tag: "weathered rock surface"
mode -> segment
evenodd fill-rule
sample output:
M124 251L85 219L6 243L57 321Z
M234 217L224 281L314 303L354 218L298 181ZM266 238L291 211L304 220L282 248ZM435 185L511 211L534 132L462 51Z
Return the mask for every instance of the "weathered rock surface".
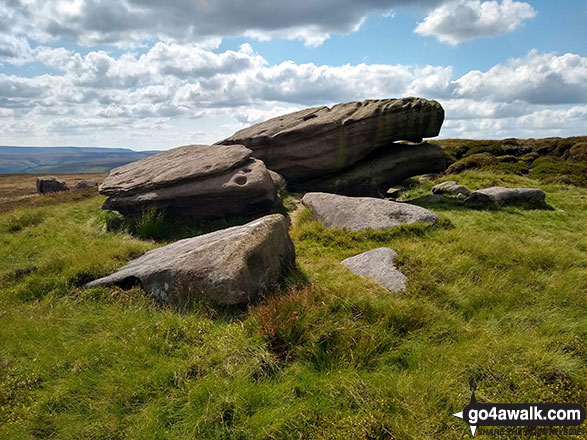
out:
M281 174L290 185L326 175L339 172L355 164L370 153L383 147L396 148L394 141L403 140L419 142L424 138L437 136L444 119L444 110L438 102L417 98L370 100L335 105L331 108L325 107L311 108L275 118L239 131L229 138L218 143L226 145L237 144L244 145L253 150L253 156L264 161L267 167Z
M269 173L272 179L275 186L279 189L286 189L287 187L287 183L283 177L278 173L274 171L270 170L268 170Z
M469 197L465 200L465 204L470 206L477 207L488 208L506 206L520 206L533 209L550 209L549 205L545 202L545 194L542 190L533 188L507 188L495 186L472 192Z
M81 180L81 181L77 183L73 189L73 190L77 191L78 190L84 190L88 189L97 188L98 186L99 185L95 182L90 181L86 180Z
M46 176L42 177L37 177L36 183L37 191L41 194L46 194L67 191L69 191L69 188L66 183L62 180L54 176Z
M153 206L173 215L184 215L199 218L209 218L261 212L273 206L276 200L276 187L264 163L251 157L251 150L239 145L222 146L190 145L162 152L112 170L99 189L102 194L109 196L105 203L104 208L118 211L125 215L135 215L148 208Z
M250 223L179 241L164 247L153 250L134 260L112 275L87 283L85 288L114 285L129 286L139 283L148 292L160 300L174 304L185 304L193 300L221 306L247 303L254 299L262 292L272 287L281 275L295 264L295 253L293 244L288 233L288 221L280 213L263 217Z
M322 222L325 226L353 230L373 229L380 230L390 229L396 226L418 222L437 222L437 217L432 212L424 208L413 205L368 197L350 197L325 193L308 193L303 197L302 202L313 214L316 219Z
M406 276L394 266L393 261L397 256L396 252L389 248L378 248L346 259L340 263L344 265L353 273L368 278L380 284L392 292L401 291L405 289Z
M446 157L444 151L437 145L426 143L419 144L396 144L386 146L374 152L353 166L339 173L314 179L297 184L289 185L294 191L318 191L353 196L385 197L389 187L411 176L435 172L440 172L446 169Z
M468 196L470 193L468 189L464 186L459 184L455 181L446 181L436 185L432 187L432 194L446 194L456 196L461 195Z

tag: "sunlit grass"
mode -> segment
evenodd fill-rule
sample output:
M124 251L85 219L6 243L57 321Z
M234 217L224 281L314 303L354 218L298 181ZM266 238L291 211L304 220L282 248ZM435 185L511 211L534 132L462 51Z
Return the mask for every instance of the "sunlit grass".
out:
M120 232L108 232L100 207L102 198L17 210L0 218L0 438L125 439L311 438L322 439L448 439L468 437L465 423L451 416L469 402L469 380L477 381L477 399L488 402L574 401L587 394L587 189L543 183L511 174L469 171L443 179L454 179L472 189L493 185L541 187L554 211L508 209L482 212L453 206L430 207L441 217L438 225L415 225L384 232L351 232L324 228L306 209L298 213L292 229L299 267L307 282L296 281L248 310L214 311L197 308L180 311L155 303L138 289L79 289L80 284L107 273L158 244ZM377 284L351 274L339 262L345 258L382 245L398 251L397 263L408 278L407 290L393 295ZM405 195L406 199L427 193L436 182L423 182Z

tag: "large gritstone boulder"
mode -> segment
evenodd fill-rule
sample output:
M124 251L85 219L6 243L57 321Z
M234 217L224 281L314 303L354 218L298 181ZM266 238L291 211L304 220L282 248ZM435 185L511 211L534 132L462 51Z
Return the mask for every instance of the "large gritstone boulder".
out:
M288 221L280 213L263 217L250 223L179 241L161 248L153 250L134 260L118 271L111 275L86 284L85 288L116 285L126 287L138 284L157 299L174 304L185 304L194 301L223 306L247 303L255 299L258 295L274 286L280 276L295 265L295 253L293 244L288 233Z
M37 177L36 183L37 191L41 194L47 194L59 192L69 191L69 188L65 182L61 180L54 176L46 176L42 177Z
M430 211L424 208L406 203L402 203L367 197L352 197L323 193L308 193L303 197L302 202L312 213L316 219L322 222L324 226L352 230L361 230L365 229L386 230L400 225L421 222L435 223L438 218Z
M108 196L103 208L118 211L124 215L135 215L151 207L163 210L168 214L198 218L210 218L234 215L245 215L264 211L272 207L276 200L276 187L270 174L262 161L252 158L250 150L240 145L224 146L189 145L166 151L112 170L99 189L101 193Z
M239 131L229 138L218 143L223 145L240 144L253 150L253 156L264 161L267 167L281 174L290 185L339 172L354 165L371 153L381 148L393 149L399 146L394 141L404 140L418 142L424 138L438 136L444 117L444 110L438 102L417 98L370 100L335 105L331 108L325 107L311 108L272 119Z
M409 177L424 174L441 172L446 169L446 157L444 151L439 146L428 143L419 144L395 144L391 146L382 148L372 153L355 165L342 172L288 186L295 191L318 191L353 196L384 197L391 186Z

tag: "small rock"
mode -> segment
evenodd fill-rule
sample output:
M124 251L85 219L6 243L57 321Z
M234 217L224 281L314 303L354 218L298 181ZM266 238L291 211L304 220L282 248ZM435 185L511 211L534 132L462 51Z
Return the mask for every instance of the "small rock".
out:
M406 276L402 273L394 266L393 261L397 256L396 252L389 248L378 248L346 259L340 263L344 265L353 273L368 278L380 284L392 292L401 291L405 289Z
M421 206L422 205L426 206L427 205L453 205L456 203L455 199L451 198L438 194L433 194L427 195L405 201L410 204Z
M458 185L456 181L446 181L436 185L432 189L432 194L447 194L456 196L461 195L468 196L470 193L468 189L462 185Z
M400 196L401 194L405 189L404 187L392 187L388 189L386 193L386 196L392 198L396 198Z
M418 222L426 222L433 223L437 221L437 217L430 211L424 208L409 204L368 197L351 197L325 193L308 193L303 197L302 202L313 214L316 219L322 222L328 227L342 228L352 230L374 229L379 230L389 229L400 225Z
M123 268L111 275L85 284L86 288L115 285L128 286L140 283L143 288L157 299L174 304L184 304L194 301L223 306L248 303L258 297L260 293L273 287L281 275L295 265L295 250L288 233L288 223L284 215L274 214L259 219L241 226L237 226L196 237L185 239L151 251L130 262Z
M37 177L36 184L37 190L40 194L44 194L60 192L69 191L69 188L66 183L62 180L54 176L47 176L43 177Z
M74 191L79 190L84 190L88 189L97 188L98 184L95 182L85 180L81 180L81 181L77 183L73 189Z
M426 181L434 180L438 178L440 176L439 174L429 173L428 174L424 174L417 176L416 177L417 180L421 182Z
M551 208L545 203L545 194L542 190L533 188L507 188L496 186L475 191L465 200L465 204L476 207L488 208L506 206L520 206L532 209L547 209Z

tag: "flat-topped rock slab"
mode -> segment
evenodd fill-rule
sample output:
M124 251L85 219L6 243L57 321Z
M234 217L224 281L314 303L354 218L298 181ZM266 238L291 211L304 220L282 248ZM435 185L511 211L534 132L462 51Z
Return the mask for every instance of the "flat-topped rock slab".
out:
M410 224L420 222L435 223L438 219L435 214L424 208L406 203L396 202L381 199L366 197L351 197L325 193L308 193L303 197L302 202L313 214L315 218L330 227L352 230L362 230L366 229L385 230L401 225Z
M262 161L251 157L251 150L241 145L224 146L190 145L162 152L112 170L99 189L100 193L108 196L103 208L118 211L125 215L137 215L151 207L162 210L169 214L199 218L210 218L261 212L272 207L276 200L277 189L269 172Z
M397 255L393 249L382 247L343 260L341 264L345 266L353 273L372 280L380 284L389 290L394 292L405 290L406 276L397 269L393 262Z
M332 107L322 107L310 108L274 118L239 131L232 136L218 143L226 145L237 144L246 146L254 151L253 156L264 161L267 167L281 174L289 185L334 173L339 172L353 165L372 152L383 147L396 148L394 141L404 140L418 142L425 138L437 136L444 119L444 110L438 102L419 98L410 97L399 99L368 100L338 104Z
M534 188L508 188L496 186L474 191L470 195L465 201L465 204L469 206L487 208L509 206L519 206L532 209L551 209L545 200L546 195L542 190Z

